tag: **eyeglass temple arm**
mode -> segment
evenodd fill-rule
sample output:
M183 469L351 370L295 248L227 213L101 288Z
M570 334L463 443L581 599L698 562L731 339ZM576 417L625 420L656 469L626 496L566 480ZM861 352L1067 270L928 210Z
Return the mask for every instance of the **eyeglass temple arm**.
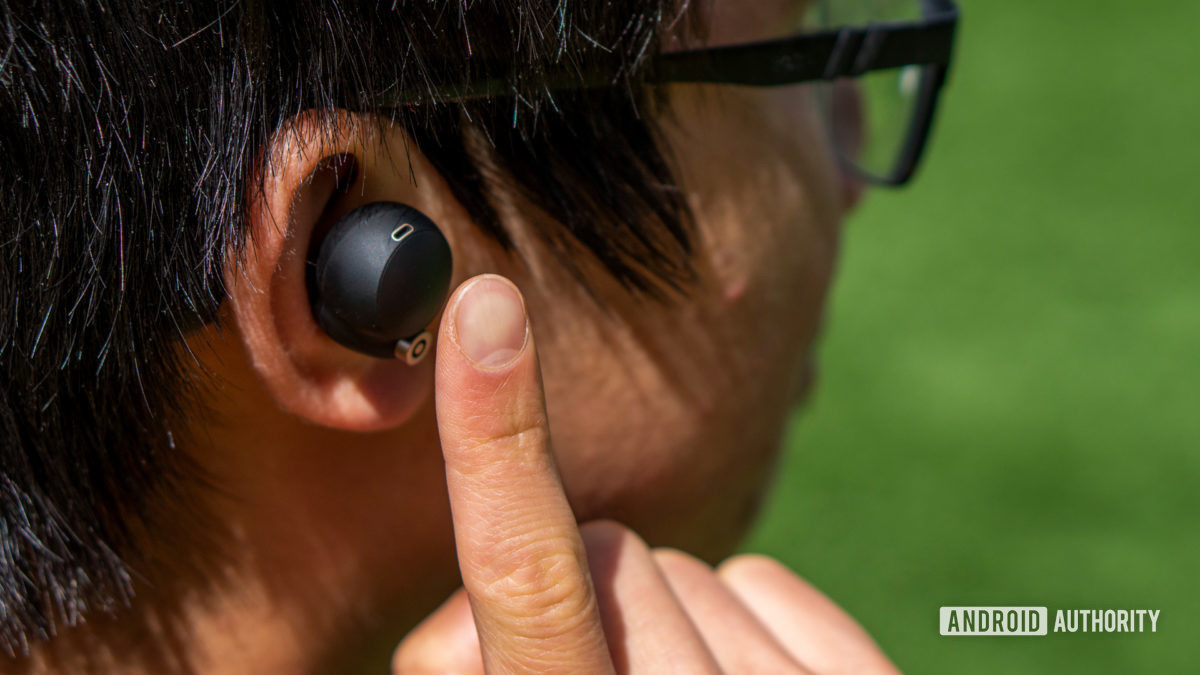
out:
M734 46L709 48L662 54L650 63L648 81L654 83L705 83L756 86L773 86L857 76L867 72L911 65L949 65L959 13L952 0L922 0L926 18L915 22L885 22ZM379 102L385 106L413 105L422 103L463 101L512 94L514 85L503 78L488 78L474 83L431 87L424 91L387 94ZM574 90L608 86L614 81L611 73L575 72L551 79L543 85L550 91Z
M651 67L650 81L661 83L714 83L753 86L773 86L857 76L867 72L911 65L949 65L959 10L946 0L926 0L927 16L918 22L883 22L747 44L670 53L659 56Z

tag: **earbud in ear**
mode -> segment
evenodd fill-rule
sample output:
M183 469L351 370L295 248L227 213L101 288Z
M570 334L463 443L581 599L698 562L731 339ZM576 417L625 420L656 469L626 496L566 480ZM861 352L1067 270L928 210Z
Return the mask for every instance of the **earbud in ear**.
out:
M310 282L310 295L315 319L324 331L340 344L369 355L384 358L401 358L411 365L419 363L429 350L432 338L426 329L436 316L447 298L452 270L451 251L445 237L428 217L410 206L392 202L376 202L359 207L338 221L321 244L315 258L315 270Z

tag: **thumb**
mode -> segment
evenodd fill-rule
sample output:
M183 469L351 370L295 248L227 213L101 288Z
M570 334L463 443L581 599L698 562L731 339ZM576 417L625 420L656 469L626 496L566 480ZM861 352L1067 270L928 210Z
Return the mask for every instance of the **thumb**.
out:
M393 653L392 669L393 675L456 674L480 674L484 672L478 637L467 594L464 589L458 589L443 605L409 633Z

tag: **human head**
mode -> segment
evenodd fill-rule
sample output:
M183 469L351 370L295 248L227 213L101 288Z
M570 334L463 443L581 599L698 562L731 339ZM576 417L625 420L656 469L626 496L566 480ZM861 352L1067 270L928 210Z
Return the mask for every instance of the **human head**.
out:
M304 329L298 307L270 304L274 271L302 261L332 216L371 195L409 198L446 227L460 264L455 279L499 267L523 286L539 336L556 442L580 515L621 517L660 539L715 555L728 548L752 511L811 342L832 265L841 192L814 119L780 119L769 94L715 95L683 88L669 93L640 86L638 68L683 14L677 3L510 1L456 7L418 1L381 8L262 2L157 7L62 4L34 21L7 7L0 146L12 169L3 173L6 298L0 315L4 486L0 493L0 602L5 642L15 648L87 613L121 606L132 592L131 567L152 566L144 542L171 548L170 531L195 538L181 523L204 527L199 495L222 484L197 449L218 423L236 428L236 407L213 391L242 372L299 429L312 422L347 439L412 424L426 409L420 374L353 359ZM379 95L397 87L433 87L465 77L517 74L514 96L384 110ZM540 85L546 74L583 59L611 65L613 87L554 93ZM738 486L702 514L727 521L686 526L705 493L724 495L721 477ZM305 238L281 229L295 208L308 209ZM292 275L285 297L302 297L303 282ZM689 457L689 447L721 450Z

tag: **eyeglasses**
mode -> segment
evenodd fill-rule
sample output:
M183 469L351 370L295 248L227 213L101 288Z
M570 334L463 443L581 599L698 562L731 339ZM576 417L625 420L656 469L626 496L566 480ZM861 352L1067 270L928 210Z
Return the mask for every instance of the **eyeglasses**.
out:
M663 54L652 67L656 82L729 84L769 88L815 82L815 94L829 128L833 147L842 164L870 183L897 186L907 183L916 171L929 137L939 96L950 64L959 11L953 0L821 0L808 4L803 16L792 21L816 27L816 31L748 43Z
M951 60L960 10L953 0L818 0L794 3L805 11L794 21L817 30L730 45L713 46L661 54L647 66L649 84L696 83L766 87L811 84L829 129L832 145L841 163L864 180L876 184L895 186L907 184L917 169L930 135L937 105ZM512 94L512 84L495 78L469 84L437 88L433 93L395 96L382 103L392 106L498 97ZM548 91L600 88L613 84L611 73L576 73L546 82ZM738 10L752 11L753 1L738 6Z

